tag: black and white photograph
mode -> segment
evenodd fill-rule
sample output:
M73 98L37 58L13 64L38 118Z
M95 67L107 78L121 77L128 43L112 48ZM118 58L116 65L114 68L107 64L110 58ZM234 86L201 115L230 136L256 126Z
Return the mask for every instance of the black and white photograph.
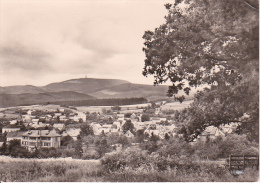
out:
M0 0L0 182L259 182L259 0Z

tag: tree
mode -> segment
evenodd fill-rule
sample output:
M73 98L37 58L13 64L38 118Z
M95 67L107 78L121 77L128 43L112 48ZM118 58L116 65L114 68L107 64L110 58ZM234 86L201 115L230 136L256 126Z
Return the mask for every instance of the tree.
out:
M122 144L123 147L129 144L128 138L124 136L119 136L118 141L117 139L117 143Z
M238 121L246 112L250 115L249 119L243 120L244 124L241 131L248 134L250 138L258 141L259 110L259 85L258 81L259 69L259 39L258 34L259 30L258 15L258 10L252 5L251 1L237 0L214 1L206 0L179 0L172 4L165 4L168 14L165 18L166 22L153 31L146 31L143 37L145 41L143 50L146 57L143 73L144 77L150 74L154 76L154 84L160 84L168 80L172 82L167 95L170 97L174 96L178 100L183 101L185 96L176 96L181 89L188 95L192 87L196 87L201 85L208 86L208 88L198 93L192 106L181 114L186 131L187 139L191 140L204 130L206 126L213 125L217 126L223 123L228 123ZM185 8L180 7L181 2L185 4ZM250 129L254 129L254 132L250 133Z
M98 149L96 149L100 156L102 156L109 151L109 147L111 147L107 144L107 140L105 138L103 139L99 141L98 140L96 144L97 148Z
M145 137L144 133L144 129L140 129L136 131L136 140L138 143L142 143L143 142Z
M86 124L83 124L80 126L81 132L80 131L81 136L85 136L92 135L94 134L93 130L91 126L85 123Z
M186 1L186 9L180 8L179 5L184 0L178 0L174 5L170 4L165 5L168 10L168 14L165 18L167 21L154 31L146 31L143 37L145 41L143 50L146 56L143 74L146 76L150 74L154 75L154 84L159 84L169 80L173 83L168 92L169 96L177 94L179 90L183 90L188 94L190 90L190 86L197 86L201 84L213 84L220 86L232 84L241 79L241 72L245 65L258 60L258 12L253 9L241 0L218 1L202 0L194 0ZM185 87L185 81L188 81L189 86Z
M82 157L83 152L82 145L82 139L80 135L78 135L77 140L75 144L75 155L79 157Z
M121 109L121 107L119 106L113 106L112 105L111 110L116 111L120 111Z
M124 133L126 133L129 129L133 134L134 128L134 124L130 121L132 120L126 120L126 121L122 127Z
M0 153L3 154L7 151L7 146L5 141L2 146L0 148Z
M165 133L165 140L167 140L167 142L170 138L169 134L167 133Z
M149 114L143 114L141 117L141 121L144 122L145 121L149 121L150 119L150 118Z
M68 135L61 138L61 146L66 146L70 143L74 141L72 137Z

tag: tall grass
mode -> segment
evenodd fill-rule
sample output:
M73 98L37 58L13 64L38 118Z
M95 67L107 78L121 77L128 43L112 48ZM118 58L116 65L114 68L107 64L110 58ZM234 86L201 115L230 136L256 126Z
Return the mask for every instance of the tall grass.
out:
M201 162L196 163L189 166L179 166L172 167L168 166L166 169L158 166L161 161L160 159L153 159L154 163L140 163L144 161L137 156L132 156L132 161L126 160L124 164L113 171L107 171L106 166L102 166L98 161L75 160L71 161L41 161L33 160L0 162L0 181L13 182L214 182L254 182L258 180L258 170L254 169L246 169L242 175L235 175L223 168L218 168L218 166L213 164L205 164ZM141 165L139 166L130 165L134 161Z
M11 162L0 162L0 181L15 182L15 181L24 182L78 182L82 181L87 182L89 181L94 182L99 182L103 180L102 175L102 167L99 163L95 162L83 161L82 162L78 161L67 162L57 161L49 161L45 162L33 161L23 161L25 162L19 161L15 161Z

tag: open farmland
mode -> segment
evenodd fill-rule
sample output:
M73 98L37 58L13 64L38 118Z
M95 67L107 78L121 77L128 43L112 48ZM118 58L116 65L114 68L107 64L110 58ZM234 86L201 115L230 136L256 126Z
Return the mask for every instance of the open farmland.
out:
M181 110L189 106L193 101L194 100L188 100L190 101L185 101L181 103L179 102L165 103L167 104L163 105L160 107L162 111L167 110Z

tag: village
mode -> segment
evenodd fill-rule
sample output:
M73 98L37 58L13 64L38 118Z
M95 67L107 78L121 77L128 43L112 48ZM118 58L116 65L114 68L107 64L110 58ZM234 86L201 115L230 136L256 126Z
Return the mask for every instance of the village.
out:
M121 151L126 149L141 148L145 142L149 143L150 139L165 140L179 136L178 131L180 127L179 123L174 120L174 109L180 109L170 107L174 105L163 101L161 102L136 105L103 107L81 108L72 107L68 108L55 105L44 106L38 105L12 108L1 111L2 119L1 123L2 127L1 134L0 147L9 144L13 141L19 141L21 146L30 152L34 152L40 149L59 149L60 155L64 157L78 155L74 157L96 158L100 158L106 153L113 151ZM232 123L230 124L222 125L218 128L213 126L208 127L193 141L189 144L193 144L198 141L205 142L209 139L214 139L218 137L224 137L228 134L233 133L239 123ZM83 110L89 109L92 113ZM180 104L176 103L175 107ZM188 103L183 105L188 106Z

